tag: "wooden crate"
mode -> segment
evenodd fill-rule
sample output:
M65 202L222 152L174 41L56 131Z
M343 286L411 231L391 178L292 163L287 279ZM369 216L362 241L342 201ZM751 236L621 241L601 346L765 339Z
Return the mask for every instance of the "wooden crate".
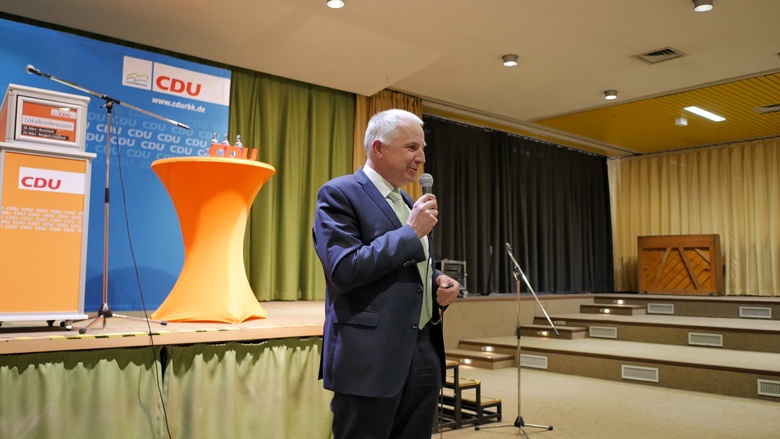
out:
M724 261L721 252L718 234L703 235L638 236L639 293L653 294L712 295L724 295L723 274Z

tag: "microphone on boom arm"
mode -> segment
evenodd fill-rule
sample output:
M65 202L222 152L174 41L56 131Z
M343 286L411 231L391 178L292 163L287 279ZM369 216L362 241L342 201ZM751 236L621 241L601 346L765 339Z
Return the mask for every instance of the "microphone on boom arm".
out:
M33 65L29 64L26 67L26 72L29 74L33 74L49 78L51 76L46 74L45 74L39 70L34 67Z

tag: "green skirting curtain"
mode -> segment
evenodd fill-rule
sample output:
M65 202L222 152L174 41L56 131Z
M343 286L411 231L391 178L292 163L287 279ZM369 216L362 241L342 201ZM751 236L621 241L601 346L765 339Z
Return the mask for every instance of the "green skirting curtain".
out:
M244 146L258 149L258 160L273 165L277 171L260 191L254 203L248 220L245 249L245 262L250 284L259 300L324 300L325 285L321 266L313 247L311 233L316 195L320 186L333 177L352 173L352 154L356 95L255 72L235 70L232 77L231 103L229 129L231 139L240 134Z
M615 287L624 291L636 291L638 287L637 236L661 235L718 234L725 262L725 287L727 295L773 296L780 294L780 137L721 146L612 160L608 163L613 227Z
M169 357L165 375L167 407L171 432L174 438L208 439L213 438L249 439L262 438L329 438L332 419L329 405L332 394L324 389L318 379L321 339L306 339L302 340L274 340L256 344L229 343L224 345L169 346Z
M317 377L321 348L321 338L296 339L292 338L248 344L234 343L155 347L158 361L153 358L151 348L112 349L0 355L0 438L19 439L92 438L96 437L153 439L178 438L199 439L228 438L330 438L332 417L329 406L332 394L324 389ZM165 403L165 411L161 402L161 394Z
M164 438L163 412L155 377L161 370L159 362L155 368L151 348L139 349L108 349L104 350L51 352L0 356L0 438L29 439L109 437L148 438Z

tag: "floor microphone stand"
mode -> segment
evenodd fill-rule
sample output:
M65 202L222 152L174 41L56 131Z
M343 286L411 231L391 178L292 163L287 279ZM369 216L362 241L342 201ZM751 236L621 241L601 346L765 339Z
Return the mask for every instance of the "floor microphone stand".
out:
M108 303L108 259L110 192L110 169L112 118L114 105L122 105L139 112L175 125L188 130L188 126L133 106L112 98L106 95L95 92L68 81L57 78L52 75L42 72L29 64L26 69L29 74L35 74L94 96L106 102L101 108L105 108L107 112L105 181L104 226L103 268L102 301L101 307L96 318L85 327L79 329L79 333L83 334L97 322L102 321L102 328L105 329L107 319L111 317L119 317L157 323L167 326L167 321L159 321L143 318L117 314L112 311Z
M513 275L516 281L517 294L516 295L516 329L517 345L516 352L517 382L517 416L512 426L517 428L518 437L521 433L526 439L530 439L524 427L542 428L548 430L553 430L553 426L549 425L534 424L526 423L521 414L521 333L520 310L520 281L521 277L537 302L557 337L559 334L556 328L537 296L534 290L514 257L512 253L510 243L505 244L508 255L513 263ZM475 430L494 428L499 428L507 426L505 425L496 425L484 427L476 424Z

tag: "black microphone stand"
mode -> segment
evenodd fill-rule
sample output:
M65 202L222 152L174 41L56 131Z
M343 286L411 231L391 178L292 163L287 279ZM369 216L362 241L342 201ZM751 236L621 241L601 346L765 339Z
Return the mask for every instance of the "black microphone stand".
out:
M103 322L102 329L105 329L107 319L111 317L118 317L157 323L167 326L167 321L159 321L143 318L117 314L112 311L108 303L108 253L109 231L110 179L110 168L112 120L113 109L114 105L121 105L147 115L189 130L188 126L183 124L122 102L106 95L98 93L68 81L57 78L52 75L42 72L30 64L25 68L28 73L44 77L53 81L70 87L104 100L105 104L100 108L105 108L107 113L106 144L105 184L104 211L104 231L103 264L102 305L96 318L85 327L79 329L80 334L86 333L88 329L99 321Z
M543 428L547 430L553 430L553 426L549 425L531 424L525 422L521 415L521 334L520 311L520 279L521 277L537 302L555 334L559 337L559 333L536 294L512 253L510 243L505 244L507 253L513 263L513 275L516 281L517 294L516 295L516 329L517 345L516 352L517 382L517 418L512 426L517 428L517 435L522 434L526 439L530 439L524 428L528 427ZM483 427L476 425L475 430L504 427L507 425L495 425Z

